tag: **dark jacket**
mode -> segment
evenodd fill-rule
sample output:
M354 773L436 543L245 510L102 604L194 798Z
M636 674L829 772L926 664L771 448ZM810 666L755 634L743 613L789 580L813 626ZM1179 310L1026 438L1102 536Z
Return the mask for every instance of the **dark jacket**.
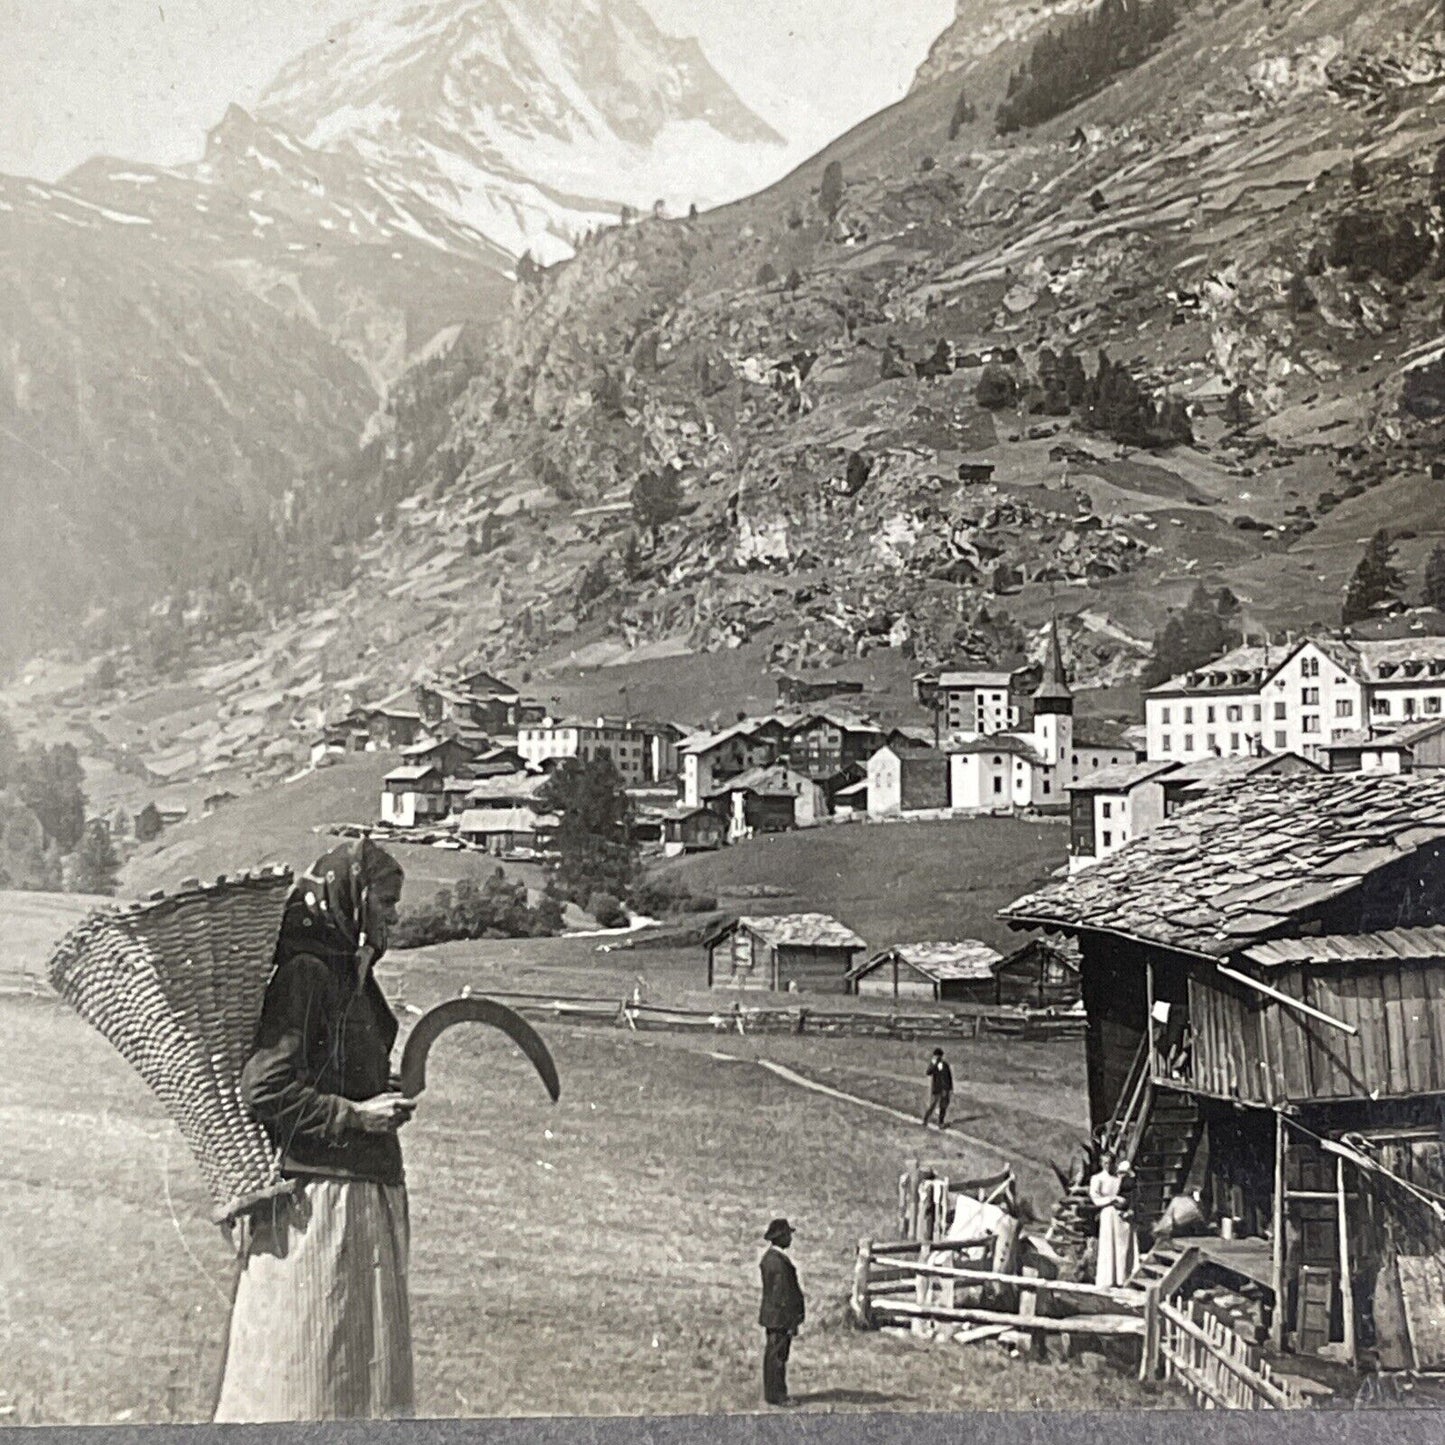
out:
M928 1073L931 1083L931 1091L933 1095L950 1094L953 1090L953 1080L951 1069L946 1060L938 1060L929 1062Z
M390 1090L390 1055L399 1029L396 1019L372 976L359 990L348 966L307 953L297 953L279 963L267 992L253 1052L241 1074L241 1095L282 1155L283 1172L363 1179L385 1184L403 1183L402 1155L395 1133L370 1134L357 1127L351 1101L363 1101Z
M783 1251L770 1246L761 1258L762 1298L759 1322L766 1329L796 1329L805 1319L805 1302L794 1265Z

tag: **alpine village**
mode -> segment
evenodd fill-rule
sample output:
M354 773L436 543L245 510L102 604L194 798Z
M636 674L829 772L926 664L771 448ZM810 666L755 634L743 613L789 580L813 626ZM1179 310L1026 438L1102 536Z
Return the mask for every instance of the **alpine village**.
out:
M1332 1409L1445 1402L1445 35L1436 3L1323 0L961 0L900 101L722 205L609 191L606 212L547 175L488 203L532 228L502 233L448 210L447 186L403 190L392 134L347 102L374 60L379 107L427 132L400 56L419 53L466 80L462 19L508 6L425 0L393 55L343 27L329 83L285 71L253 115L233 105L193 167L94 160L52 186L0 176L0 233L28 280L0 254L0 297L84 274L16 321L0 403L8 565L0 703L0 883L15 935L0 954L0 1012L20 1037L0 1232L36 1242L0 1268L0 1423L200 1419L210 1407L185 1381L213 1369L224 1258L164 1110L58 999L46 969L64 931L122 899L158 903L370 838L406 870L401 909L377 976L405 1032L438 1000L485 995L532 1022L566 1080L556 1106L533 1100L502 1050L441 1056L405 1141L417 1216L411 1288L423 1414L710 1412L754 1408L752 1251L770 1214L790 1217L810 1313L790 1366L804 1407ZM620 59L704 90L689 112L765 151L783 144L710 69L702 81L629 0L575 7L642 37ZM129 335L91 287L138 299L168 246L188 254L190 333ZM75 1265L138 1245L155 1270L145 1285L97 1283L115 1338L95 1343ZM108 347L218 419L179 421L100 374ZM108 481L90 496L30 456L46 422L86 406L63 469ZM327 276L307 258L327 207L366 233ZM99 1221L54 1182L61 1168L102 1172L116 1205ZM72 351L64 326L93 327L94 378L48 379ZM200 232L197 209L221 198L279 220ZM511 6L562 35L571 6ZM180 380L159 352L191 347L202 371ZM202 490L177 457L215 456ZM244 410L268 443L227 431Z

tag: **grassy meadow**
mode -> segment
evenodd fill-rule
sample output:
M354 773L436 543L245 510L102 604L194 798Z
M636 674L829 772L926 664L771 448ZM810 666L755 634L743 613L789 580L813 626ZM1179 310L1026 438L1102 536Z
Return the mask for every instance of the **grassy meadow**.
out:
M911 1154L945 1151L955 1177L1015 1159L1024 1196L1042 1213L1054 1197L1049 1161L1066 1157L1085 1128L1080 1046L979 1039L949 1049L959 1081L951 1138L795 1085L759 1066L768 1059L849 1094L911 1112L920 1106L925 1048L891 1041L648 1034L544 1023L564 1083L561 1103L553 1107L523 1059L495 1032L450 1035L434 1056L418 1116L405 1135L414 1222L412 1282L420 1409L425 1415L652 1414L759 1409L756 1260L766 1219L785 1212L800 1226L795 1253L809 1301L809 1325L794 1351L793 1387L811 1410L1084 1407L1169 1403L1169 1395L1113 1373L1011 1359L995 1349L852 1331L843 1314L856 1239L892 1235L897 1174ZM54 999L0 996L9 1080L0 1117L0 1412L18 1424L206 1419L227 1309L230 1260L183 1142L138 1079L104 1040ZM533 977L519 951L540 950L534 974L620 985L644 954L597 956L586 939L457 945L390 956L384 978L405 1016L461 989Z

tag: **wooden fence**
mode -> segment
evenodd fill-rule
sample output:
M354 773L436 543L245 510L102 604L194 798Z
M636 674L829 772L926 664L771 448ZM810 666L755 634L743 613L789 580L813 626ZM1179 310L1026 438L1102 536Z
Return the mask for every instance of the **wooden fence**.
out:
M1145 1327L1138 1291L1046 1278L1034 1273L936 1263L931 1255L994 1247L992 1235L962 1240L859 1242L850 1305L851 1317L861 1328L920 1320L1030 1332L1117 1337L1143 1336ZM956 1303L957 1290L977 1291L979 1302ZM938 1293L928 1288L930 1282L944 1282L946 1289Z
M655 1030L710 1033L773 1034L890 1038L902 1040L975 1038L1001 1035L1035 1042L1081 1038L1086 1025L1082 1017L1007 1007L958 1004L948 1013L854 1011L801 1004L787 1007L770 1007L730 1000L710 1009L674 1007L595 996L559 996L497 992L490 995L528 1017L569 1022L598 1023L642 1031Z
M1199 1301L1179 1302L1160 1299L1155 1306L1158 1316L1158 1352L1165 1379L1174 1379L1198 1404L1208 1409L1220 1408L1254 1410L1302 1408L1309 1403L1307 1396L1271 1368L1259 1345L1247 1341Z

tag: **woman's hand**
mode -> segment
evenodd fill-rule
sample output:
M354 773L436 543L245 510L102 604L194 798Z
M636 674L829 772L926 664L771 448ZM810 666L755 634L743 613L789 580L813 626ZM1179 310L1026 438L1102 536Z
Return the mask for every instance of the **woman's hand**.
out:
M386 1093L361 1102L352 1101L351 1106L355 1127L364 1132L376 1134L394 1133L412 1117L416 1107L416 1100L400 1093Z

